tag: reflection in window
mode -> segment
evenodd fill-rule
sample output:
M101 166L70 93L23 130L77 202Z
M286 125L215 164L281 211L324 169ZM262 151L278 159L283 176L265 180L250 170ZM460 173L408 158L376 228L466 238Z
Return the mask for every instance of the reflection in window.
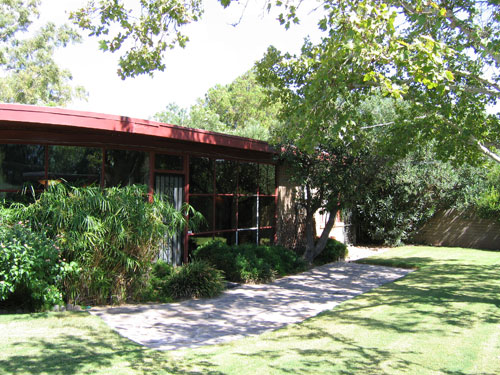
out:
M236 229L236 199L232 196L216 196L216 223L215 230Z
M272 229L262 229L260 230L259 231L259 245L273 245L274 243L274 230Z
M253 228L257 226L257 197L240 197L238 205L238 228Z
M155 169L166 170L174 170L183 171L183 157L174 155L162 154L155 154Z
M105 167L105 186L123 186L135 184L148 184L149 176L149 154L144 152L124 150L106 150Z
M241 230L243 231L238 231L238 244L251 243L255 244L257 241L257 230Z
M204 223L200 225L201 226L194 231L199 232L213 231L213 197L199 196L190 196L190 200L189 203L193 208L201 213L205 219Z
M188 248L188 254L189 260L193 261L193 252L196 248L209 242L213 240L213 234L207 234L203 235L194 235L189 237Z
M225 232L215 233L214 240L216 240L220 241L229 245L233 245L236 244L236 231L232 232Z
M27 186L33 186L34 189L40 189L45 181L45 147L40 145L27 145L5 144L0 146L0 189L5 190L19 190Z
M49 146L49 180L63 180L74 186L83 186L100 183L100 179L102 163L102 150L95 148L76 147L70 146Z
M237 189L237 177L238 163L229 160L218 159L216 162L216 194L235 194Z
M259 181L260 194L267 195L275 195L275 165L261 164L259 167L259 177L258 181Z
M259 197L259 227L266 227L274 225L275 214L275 210L276 206L274 197Z
M21 203L25 205L34 203L36 199L38 199L40 195L40 191L37 192L31 189L27 189L19 192L0 192L0 206L4 205L7 207L14 203Z
M239 173L239 184L238 188L239 190L239 194L257 194L258 186L259 171L258 164L252 163L241 163Z
M206 158L202 158L192 157L190 160L190 194L206 194L213 193L213 163L211 159Z

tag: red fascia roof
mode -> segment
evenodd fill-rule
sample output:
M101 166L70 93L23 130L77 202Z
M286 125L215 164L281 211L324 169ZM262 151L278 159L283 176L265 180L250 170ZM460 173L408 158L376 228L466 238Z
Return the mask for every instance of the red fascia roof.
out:
M83 129L101 131L110 131L120 133L135 134L195 143L227 147L236 149L269 153L275 153L268 143L256 140L197 129L182 127L148 120L112 115L65 109L53 107L45 107L16 104L0 104L0 122L47 125L65 128Z

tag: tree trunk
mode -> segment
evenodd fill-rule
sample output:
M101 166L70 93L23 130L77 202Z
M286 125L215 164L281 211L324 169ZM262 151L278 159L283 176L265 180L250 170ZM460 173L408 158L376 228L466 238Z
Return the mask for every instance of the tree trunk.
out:
M314 258L313 253L314 255L314 250L315 246L314 241L315 228L314 221L314 213L306 213L306 229L305 227L306 235L306 248L305 252L303 256L305 260L309 263L311 263Z
M307 237L307 241L306 250L303 257L305 261L309 264L311 264L316 256L317 256L322 252L325 247L331 231L335 223L336 218L337 214L337 210L329 213L329 218L323 230L319 239L315 245L314 243L314 239L312 235L312 244L309 243L309 237ZM308 235L307 230L310 221L311 221L311 227L313 220L308 220L306 224L306 235Z

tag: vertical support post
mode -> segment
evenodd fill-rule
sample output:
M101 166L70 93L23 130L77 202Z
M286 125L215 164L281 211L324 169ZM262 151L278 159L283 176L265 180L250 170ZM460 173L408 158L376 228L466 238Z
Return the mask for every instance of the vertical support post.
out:
M216 193L217 195L216 186L217 165L217 159L208 159L210 160L214 160L213 165L212 171L213 179L213 190L212 195L213 193L212 204L212 228L210 228L212 232L214 232L216 227ZM212 238L215 237L213 233Z
M102 148L102 153L101 168L100 185L101 189L104 189L105 185L105 178L106 166L106 149L104 148Z
M274 243L277 244L278 240L277 230L278 228L278 217L279 197L279 190L278 181L279 183L278 174L278 166L277 164L273 164L275 175L275 182L274 180L275 186L275 202L274 223Z
M257 198L256 213L256 224L257 228L256 241L256 245L259 245L260 235L260 179L260 170L261 165L257 163L257 195L256 200Z
M184 185L184 202L189 205L189 192L190 188L189 173L189 160L190 156L186 154L183 158ZM185 227L184 234L184 243L183 262L186 263L188 262L189 239L188 230L188 226ZM186 220L189 220L189 216L186 214Z
M45 145L44 148L44 179L46 183L44 184L44 188L47 189L48 187L49 182L48 179L49 160L48 145Z
M149 154L149 176L148 191L149 201L152 202L153 200L154 188L154 184L155 164L155 152L151 151Z

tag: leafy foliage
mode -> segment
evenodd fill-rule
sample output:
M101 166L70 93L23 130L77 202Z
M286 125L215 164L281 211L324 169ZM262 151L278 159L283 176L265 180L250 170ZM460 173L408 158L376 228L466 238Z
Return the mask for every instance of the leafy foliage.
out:
M257 81L255 73L252 69L226 86L217 85L207 91L204 99L199 99L196 104L187 109L182 108L171 102L165 110L154 115L155 120L178 125L219 132L263 140L269 140L271 129L277 125L277 115L279 108L279 104L268 104L267 99L267 92Z
M77 32L67 25L57 26L52 23L48 23L35 32L26 35L38 13L39 1L27 0L17 0L13 1L3 1L0 7L0 17L2 21L0 25L0 69L2 73L0 80L0 100L4 102L42 105L63 105L69 102L74 97L83 97L85 93L82 87L72 87L69 83L72 77L69 71L59 67L54 59L54 54L57 48L64 47L71 43L79 42L81 38Z
M278 246L258 246L254 244L247 244L230 246L220 241L212 241L198 247L194 252L194 258L198 260L203 260L208 262L224 272L225 277L228 281L239 282L246 282L259 283L271 281L277 276L282 276L303 270L305 266L304 262L298 257L296 253L288 249Z
M174 267L171 265L161 260L157 260L153 265L146 286L140 296L140 299L146 301L157 301L165 303L171 301L166 284L174 272Z
M99 303L120 302L133 297L141 291L152 262L158 256L160 241L167 236L171 236L186 225L183 213L176 210L168 203L156 198L149 204L146 186L133 185L120 188L110 188L102 190L98 187L75 188L58 184L51 187L33 204L24 208L19 214L35 232L46 232L48 237L54 240L63 251L64 258L71 262L77 262L84 271L76 277L66 280L65 291L68 299L74 302Z
M71 17L82 29L90 31L90 35L101 38L99 42L100 48L104 51L116 52L125 45L128 49L119 59L119 68L118 73L121 78L132 77L157 70L163 71L165 67L163 60L163 54L167 49L171 49L177 46L184 47L189 38L180 31L182 27L198 20L203 13L202 0L140 0L134 5L139 6L140 10L136 12L126 8L122 1L110 0L102 0L97 3L93 1L89 1L86 6L72 13Z
M314 265L322 265L328 263L344 260L347 256L348 252L347 246L340 242L333 239L329 238L326 243L325 247L321 253L314 259Z
M173 273L168 277L163 290L165 294L176 300L187 298L209 298L214 297L221 293L225 287L225 283L223 273L215 268L207 262L203 261L193 261L193 262L183 265L175 269Z
M403 159L392 163L388 162L380 163L372 180L361 198L353 209L351 219L358 229L358 242L383 243L387 245L399 245L409 241L419 228L439 210L454 207L459 207L465 209L473 209L475 198L484 188L485 168L465 165L457 167L448 162L436 161L433 153L428 148L417 152L413 152Z
M371 156L367 151L360 150L357 155L351 147L326 143L309 153L305 152L293 146L289 145L282 147L280 158L288 172L291 182L296 186L294 198L305 217L306 250L303 258L309 263L323 251L334 223L338 211L352 208L361 197L366 189L375 170ZM317 211L329 214L329 218L318 240L315 243L315 227L314 216Z
M260 79L271 87L273 96L284 105L280 117L285 127L284 131L300 148L310 150L330 138L350 141L360 136L369 125L358 114L359 104L379 92L405 103L405 108L388 126L388 136L384 141L405 152L411 151L432 140L436 155L443 160L453 158L458 162L465 160L477 163L483 154L500 163L500 156L495 152L499 145L500 123L497 115L488 114L487 107L495 102L499 95L498 52L498 3L491 1L480 2L472 1L397 1L351 0L335 1L323 0L325 15L318 25L326 34L319 43L305 42L300 55L283 54L271 46L258 68ZM290 1L283 4L293 13L293 7L301 2Z
M500 220L500 166L494 165L490 170L485 179L484 186L482 190L473 196L473 208L474 206L481 217Z
M47 238L43 232L34 232L22 222L8 224L4 222L0 227L0 301L17 300L19 305L38 310L48 309L57 304L63 303L63 284L64 278L77 272L77 265L73 262L67 262L62 256L62 252L53 240Z

